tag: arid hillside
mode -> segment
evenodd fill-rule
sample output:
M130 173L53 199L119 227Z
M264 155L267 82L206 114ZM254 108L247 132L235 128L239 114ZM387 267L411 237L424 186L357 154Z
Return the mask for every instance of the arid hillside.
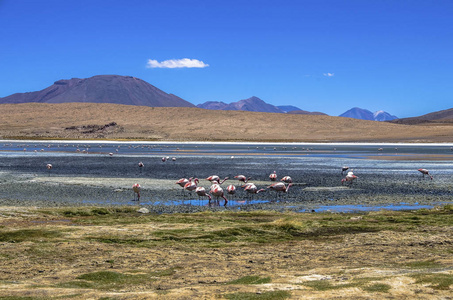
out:
M0 104L0 138L43 139L47 138L70 139L111 139L197 141L260 141L283 142L453 142L453 124L419 125L415 126L318 115L305 115L235 111L220 111L181 107L166 108L162 107L148 107L112 104L74 103L56 104L29 103L25 104Z

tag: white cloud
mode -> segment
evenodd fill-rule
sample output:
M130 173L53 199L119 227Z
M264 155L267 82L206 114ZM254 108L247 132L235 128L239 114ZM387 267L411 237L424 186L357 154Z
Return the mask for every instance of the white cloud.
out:
M323 73L323 76L328 77L333 77L334 75L334 73Z
M156 60L149 59L147 63L147 68L204 68L210 66L202 61L195 59L184 58L182 59L175 59L167 60L159 62Z

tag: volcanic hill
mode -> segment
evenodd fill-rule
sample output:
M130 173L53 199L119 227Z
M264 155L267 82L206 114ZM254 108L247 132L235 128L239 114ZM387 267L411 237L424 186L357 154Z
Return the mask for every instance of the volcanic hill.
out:
M168 94L152 85L140 79L130 76L108 75L99 75L84 79L74 78L67 80L58 80L52 85L40 91L21 93L16 93L6 97L0 98L0 104L13 104L34 102L37 103L69 103L73 102L96 103L107 103L157 107L195 107L194 105L173 94Z

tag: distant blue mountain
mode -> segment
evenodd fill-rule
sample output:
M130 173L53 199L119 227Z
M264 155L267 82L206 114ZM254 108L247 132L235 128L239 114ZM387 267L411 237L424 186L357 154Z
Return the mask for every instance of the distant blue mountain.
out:
M215 101L210 101L197 105L197 107L205 109L220 110L241 110L245 111L266 112L279 113L283 113L283 111L277 107L273 105L267 103L257 97L253 96L253 97L228 104L223 102Z
M286 113L287 113L291 111L298 111L302 109L299 108L294 106L288 105L284 105L282 106L277 106L279 109Z
M358 108L359 107L355 107L351 109L340 115L338 116L342 117L346 117L364 120L381 121L388 121L396 119L398 119L399 118L386 112L381 110L374 113L366 109Z

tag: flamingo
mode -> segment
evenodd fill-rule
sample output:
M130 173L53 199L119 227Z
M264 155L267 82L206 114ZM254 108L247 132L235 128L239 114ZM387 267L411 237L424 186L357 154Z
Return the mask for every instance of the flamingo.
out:
M286 187L285 184L286 183L280 182L272 184L266 188L273 190L277 192L277 196L280 192L287 193L289 189L292 185L292 183L289 183Z
M231 186L230 184L227 188L227 193L231 195L234 195L236 192L236 188L235 186L231 184Z
M225 177L222 181L220 181L220 177L216 175L212 175L205 179L211 182L212 184L215 181L220 185L228 179L229 179L229 177Z
M209 198L209 201L211 201L211 196L207 193L205 188L203 187L197 187L195 190L195 191L199 197L205 196Z
M289 176L285 176L280 180L283 182L288 183L292 183L292 178Z
M162 157L162 162L166 162L167 158L166 160L166 157Z
M247 181L251 179L251 177L249 177L247 178L246 176L242 175L238 175L233 177L236 178L236 179L245 183L249 182Z
M137 183L135 183L132 187L132 188L134 192L134 202L135 200L135 194L137 194L137 201L141 200L140 199L140 194L141 186Z
M144 166L145 165L141 162L139 162L138 165L139 168L143 168Z
M276 181L277 177L276 171L273 172L273 173L269 175L270 180L272 181Z
M199 182L198 178L196 178L192 180L192 177L184 186L184 190L188 190L190 192L194 191L197 187L198 182Z
M251 183L247 185L244 189L247 193L252 194L257 194L263 191L265 191L265 189L258 189L255 184Z
M342 169L341 174L343 175L345 171L346 171L350 168L347 166L343 166Z
M424 178L426 174L427 175L430 176L431 180L433 180L433 177L430 173L429 175L429 171L426 169L420 168L422 169L418 169L418 171L422 173Z
M228 201L224 194L224 192L220 185L216 183L216 184L211 185L210 191L210 195L211 194L217 198L221 197L225 200L225 204L224 205L225 207Z
M193 178L191 177L190 179L184 178L179 179L175 184L177 184L183 188L183 194L184 192L184 187L189 181L190 180Z
M50 171L52 168L53 167L52 164L50 164L50 163L46 165L46 167L49 173L49 177L50 175Z
M358 178L356 175L355 176L351 170L350 173L349 171L345 178L341 180L342 184L344 184L346 182L350 182L350 185L352 185L353 181Z

